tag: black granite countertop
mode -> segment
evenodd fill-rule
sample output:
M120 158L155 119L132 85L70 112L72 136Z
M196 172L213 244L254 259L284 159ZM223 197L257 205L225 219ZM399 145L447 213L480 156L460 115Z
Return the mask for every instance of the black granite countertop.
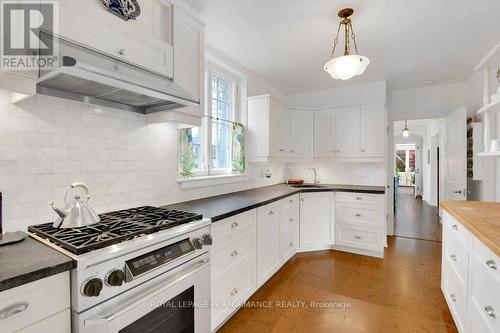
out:
M246 211L259 207L295 194L303 192L322 192L326 191L345 192L368 193L381 194L385 193L385 186L367 186L347 185L325 184L319 185L323 187L314 188L295 188L285 184L279 184L221 195L163 206L163 208L183 210L202 214L205 217L209 217L215 222Z
M73 259L59 252L28 236L24 240L18 243L7 245L0 247L0 292L12 288L34 281L72 269L74 265Z

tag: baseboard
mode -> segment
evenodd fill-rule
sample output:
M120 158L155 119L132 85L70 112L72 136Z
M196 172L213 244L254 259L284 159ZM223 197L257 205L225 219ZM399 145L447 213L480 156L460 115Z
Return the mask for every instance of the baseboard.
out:
M383 249L381 252L366 250L337 245L333 245L332 244L331 249L340 251L345 252L354 253L356 254L370 256L380 258L384 258L384 254Z

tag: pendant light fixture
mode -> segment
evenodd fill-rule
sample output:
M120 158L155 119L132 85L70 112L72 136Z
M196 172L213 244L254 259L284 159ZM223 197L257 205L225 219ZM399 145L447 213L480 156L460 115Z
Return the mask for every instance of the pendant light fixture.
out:
M402 131L402 132L403 137L409 137L410 133L410 131L407 126L407 121L405 121L405 127Z
M361 75L365 70L369 63L369 59L359 54L353 29L351 19L349 18L354 12L354 10L350 8L346 8L339 11L338 15L341 19L339 24L330 59L324 66L324 70L330 74L332 78L337 79L346 80L358 75ZM342 56L334 57L334 55L342 26L344 31L344 55ZM356 54L351 54L350 46L351 38Z

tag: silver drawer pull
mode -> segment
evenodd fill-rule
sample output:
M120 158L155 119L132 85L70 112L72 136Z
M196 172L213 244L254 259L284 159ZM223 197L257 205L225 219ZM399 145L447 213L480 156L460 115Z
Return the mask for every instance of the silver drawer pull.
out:
M450 256L450 257L453 261L457 261L457 256L453 254L453 255Z
M231 228L235 228L238 227L239 224L237 222L233 222L231 225Z
M294 243L292 242L290 242L289 245L289 247L293 247Z
M233 257L238 255L240 253L236 250L234 250L233 252L232 250L231 256Z
M362 200L362 197L356 197L356 200Z
M489 316L493 318L496 318L496 314L494 310L491 306L487 305L484 309L488 315Z
M289 201L289 203L293 203L294 202L291 198Z
M454 230L458 230L458 226L455 224L456 225L452 225L452 227Z
M451 293L450 298L453 302L456 302L456 298L454 294L452 294Z
M272 216L273 214L274 216L274 211L269 211L268 215Z
M124 49L120 49L118 52L119 54L123 56L124 55L126 54L126 50Z
M362 215L358 213L354 215L357 217L361 217Z
M232 290L230 294L232 296L236 295L236 294L240 291L236 288Z
M354 238L358 240L361 240L361 236L356 235Z
M497 270L497 265L495 261L493 260L488 260L487 262L486 260L486 265L490 268L494 270Z
M7 306L0 310L0 320L6 319L18 313L23 312L28 309L29 303L25 302L18 302Z
M286 150L282 148L278 150L281 152L284 152Z
M289 222L293 222L295 220L293 218L289 218Z

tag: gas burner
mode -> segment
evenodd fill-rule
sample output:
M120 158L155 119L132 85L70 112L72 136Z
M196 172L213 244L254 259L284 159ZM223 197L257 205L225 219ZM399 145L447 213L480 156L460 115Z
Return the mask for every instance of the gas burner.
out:
M143 235L148 234L194 221L201 220L203 215L175 210L170 210L147 206L100 214L101 221L95 224L78 228L66 229L53 228L52 223L41 224L28 227L28 231L42 237L59 246L75 254L80 254L112 245Z

